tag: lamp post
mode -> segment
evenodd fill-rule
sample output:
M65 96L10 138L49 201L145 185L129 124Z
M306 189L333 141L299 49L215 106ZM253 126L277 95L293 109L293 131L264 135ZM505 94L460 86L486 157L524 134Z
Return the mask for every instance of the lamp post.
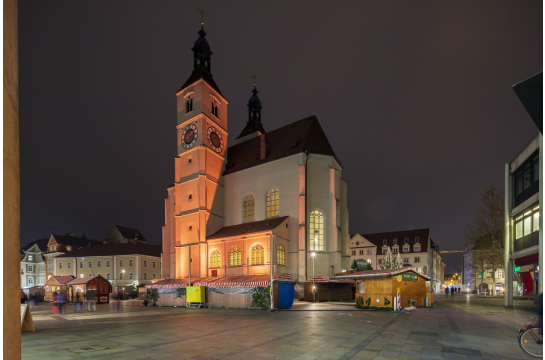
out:
M124 299L124 275L125 271L123 268L122 272L123 276L122 275L122 279L123 295L123 301Z
M316 252L312 252L311 255L312 255L313 265L313 302L315 302L315 292L316 294L315 282L314 265L314 261L316 254Z

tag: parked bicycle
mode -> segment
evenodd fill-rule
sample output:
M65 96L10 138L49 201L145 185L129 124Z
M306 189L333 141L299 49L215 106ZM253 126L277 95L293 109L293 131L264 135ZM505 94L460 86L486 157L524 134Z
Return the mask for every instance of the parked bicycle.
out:
M543 329L542 324L539 320L539 318L531 317L528 322L523 329L519 329L518 341L521 348L524 352L533 357L543 357Z

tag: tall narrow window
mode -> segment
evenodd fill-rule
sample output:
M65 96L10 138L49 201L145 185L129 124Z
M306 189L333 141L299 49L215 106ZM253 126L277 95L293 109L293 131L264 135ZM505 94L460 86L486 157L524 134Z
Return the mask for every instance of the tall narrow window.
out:
M192 111L193 109L192 103L192 99L191 96L189 96L186 101L186 113L188 113Z
M279 194L277 189L272 189L268 191L266 200L267 208L267 217L271 217L278 216L279 214Z
M216 249L212 251L210 255L210 267L213 268L217 268L221 267L221 256L219 250Z
M230 251L230 266L240 266L242 265L241 260L241 250L237 247L233 247Z
M324 238L323 240L324 232L324 220L323 215L320 211L316 210L311 212L310 217L310 250L317 251L324 251Z
M539 211L535 212L534 211L533 218L533 230L534 232L539 230Z
M285 265L285 249L281 244L277 249L277 264L280 265Z
M212 114L216 116L216 117L220 117L218 115L218 106L216 101L214 99L212 102Z
M263 265L264 263L264 248L261 244L257 244L251 247L251 265Z
M255 217L254 215L255 211L255 200L252 194L245 196L243 203L244 210L243 216L244 222L250 222L254 221Z

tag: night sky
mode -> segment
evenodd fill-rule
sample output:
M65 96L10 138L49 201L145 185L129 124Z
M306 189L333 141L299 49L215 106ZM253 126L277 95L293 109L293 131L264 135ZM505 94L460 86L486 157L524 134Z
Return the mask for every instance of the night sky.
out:
M503 188L504 164L512 160L538 131L510 86L543 70L542 1L462 1L300 1L296 2L140 1L19 1L19 67L21 178L21 244L66 232L102 241L114 224L138 228L151 243L161 243L166 187L173 183L176 148L176 92L189 76L193 67L192 47L201 24L197 8L204 8L207 39L214 54L211 61L213 77L229 103L229 146L247 122L247 104L253 87L251 75L256 74L265 130L269 131L311 115L316 115L344 168L342 177L347 181L351 234L430 228L432 238L443 250L462 249L468 244L463 234L479 206L481 197L490 183ZM446 255L447 273L459 270L460 254Z

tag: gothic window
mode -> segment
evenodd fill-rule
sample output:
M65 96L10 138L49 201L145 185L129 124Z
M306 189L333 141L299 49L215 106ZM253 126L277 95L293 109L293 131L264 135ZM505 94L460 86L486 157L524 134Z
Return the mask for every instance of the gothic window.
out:
M216 101L214 99L212 102L212 114L216 116L216 117L220 117L218 115L218 105Z
M254 221L255 205L255 201L254 196L250 194L245 197L243 201L244 202L243 207L244 208L243 213L243 218L244 222L250 222Z
M230 266L241 266L241 250L237 247L233 247L230 251Z
M221 267L221 256L219 250L216 249L212 251L210 255L210 267L213 268L217 268Z
M324 219L323 215L320 211L316 210L311 212L310 217L310 250L315 251L324 251Z
M278 216L279 214L279 194L277 189L272 189L267 192L266 202L267 206L267 217L271 217Z
M281 245L279 245L277 251L277 261L278 265L285 265L285 248Z
M263 245L259 244L253 245L250 251L251 253L251 265L263 265L264 263L264 249Z
M191 96L189 96L186 101L186 113L188 113L192 111L193 111L193 104Z

